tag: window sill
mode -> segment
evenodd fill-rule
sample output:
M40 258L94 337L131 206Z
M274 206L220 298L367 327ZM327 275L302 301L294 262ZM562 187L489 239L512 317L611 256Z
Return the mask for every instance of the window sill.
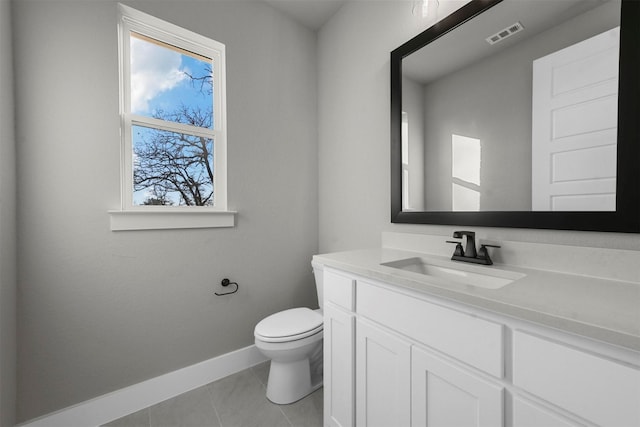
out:
M111 231L153 230L170 229L220 228L223 227L234 227L235 223L235 216L237 212L233 211L217 211L194 208L186 210L152 210L148 209L132 210L111 210L109 213L111 220Z

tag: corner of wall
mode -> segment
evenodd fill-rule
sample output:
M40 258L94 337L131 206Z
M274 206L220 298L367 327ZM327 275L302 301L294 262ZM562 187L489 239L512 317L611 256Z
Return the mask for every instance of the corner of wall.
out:
M14 113L12 36L11 29L11 2L7 0L0 0L0 376L2 380L0 386L0 426L10 426L15 424L16 416L16 298L17 291L16 264L16 219L15 204L16 196Z

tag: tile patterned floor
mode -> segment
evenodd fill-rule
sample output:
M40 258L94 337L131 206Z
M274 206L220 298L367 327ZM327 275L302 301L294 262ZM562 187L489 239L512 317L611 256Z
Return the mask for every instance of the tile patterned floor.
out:
M269 366L268 362L237 373L109 423L102 427L314 427L322 427L323 393L322 388L301 400L289 405L274 405L265 397Z

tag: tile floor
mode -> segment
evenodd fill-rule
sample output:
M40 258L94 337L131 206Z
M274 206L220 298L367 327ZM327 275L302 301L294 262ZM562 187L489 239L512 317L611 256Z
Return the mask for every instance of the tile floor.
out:
M322 388L301 400L289 405L276 405L267 400L265 394L270 363L266 362L222 379L106 424L102 427L282 427L321 427L323 418L323 392Z

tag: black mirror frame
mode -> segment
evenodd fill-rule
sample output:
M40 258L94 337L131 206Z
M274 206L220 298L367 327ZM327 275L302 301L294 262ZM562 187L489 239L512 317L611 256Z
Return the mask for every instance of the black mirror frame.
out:
M431 224L545 229L640 233L640 134L640 36L640 0L622 0L621 13L619 84L618 113L616 212L601 212L483 211L477 212L419 211L402 211L401 122L402 98L402 59L504 0L473 0L464 6L391 52L391 219L392 223Z

